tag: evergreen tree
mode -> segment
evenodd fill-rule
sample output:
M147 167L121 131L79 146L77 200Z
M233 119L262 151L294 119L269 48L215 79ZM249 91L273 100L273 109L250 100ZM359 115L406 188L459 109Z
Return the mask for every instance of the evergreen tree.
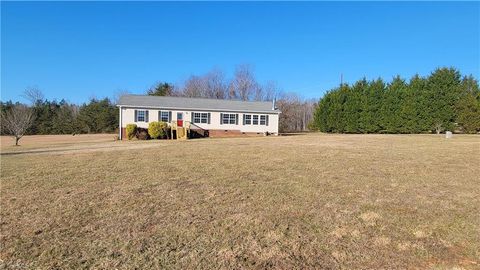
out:
M475 133L480 131L480 93L478 82L471 76L462 78L458 70L451 68L438 68L425 79L415 74L408 83L397 75L387 86L382 79L368 81L364 78L358 81L352 86L344 85L327 92L319 102L314 115L314 124L317 129L324 132L367 133L422 133L441 132L447 130L462 132Z

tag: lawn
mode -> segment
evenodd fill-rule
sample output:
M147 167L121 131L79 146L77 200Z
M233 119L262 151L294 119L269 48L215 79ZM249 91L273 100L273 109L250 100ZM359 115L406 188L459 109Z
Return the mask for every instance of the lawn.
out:
M5 146L2 139L1 174L1 238L0 265L9 268L63 268L144 269L153 268L200 269L237 268L259 269L270 268L290 269L294 268L401 269L409 268L450 269L480 269L480 137L455 135L453 139L432 135L336 135L310 134L291 136L247 138L209 139L182 141L113 142L113 137L68 143L68 136L49 140L15 148Z

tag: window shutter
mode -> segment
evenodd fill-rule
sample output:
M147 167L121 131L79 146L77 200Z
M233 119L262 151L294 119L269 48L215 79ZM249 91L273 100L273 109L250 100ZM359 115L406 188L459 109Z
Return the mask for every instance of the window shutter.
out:
M269 115L266 115L266 126L270 125L269 124Z
M170 123L172 120L172 111L169 111L168 122Z
M137 110L134 110L134 121L137 122L138 120L137 114Z
M207 125L208 124L210 124L211 113L208 113Z
M235 114L235 124L238 125L239 115L237 114Z
M223 123L223 113L220 113L220 125L224 124Z
M245 114L242 114L242 122L244 126L245 124Z
M147 110L145 110L145 122L149 122L149 111Z
M193 112L189 112L191 113L191 117L190 121L191 123L195 123L194 120L194 112L192 111Z

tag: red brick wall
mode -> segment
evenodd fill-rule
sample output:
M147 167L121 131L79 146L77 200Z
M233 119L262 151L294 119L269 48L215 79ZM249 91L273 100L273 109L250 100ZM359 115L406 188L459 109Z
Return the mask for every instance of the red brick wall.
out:
M241 132L238 130L209 130L209 137L233 137L252 136L262 136L265 134L261 132L257 134L258 133L252 132Z
M126 128L122 128L122 140L128 140L126 133Z
M234 137L253 136L262 136L265 134L261 132L257 134L258 133L252 132L241 132L238 130L209 130L209 137ZM126 128L122 128L122 140L128 140L126 132Z

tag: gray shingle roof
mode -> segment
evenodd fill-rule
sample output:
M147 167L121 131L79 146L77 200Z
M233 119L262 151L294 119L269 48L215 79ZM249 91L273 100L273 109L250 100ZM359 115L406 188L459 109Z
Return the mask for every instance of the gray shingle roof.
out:
M256 102L232 100L211 99L203 98L172 97L160 96L130 95L121 96L117 106L148 108L177 109L197 110L214 111L227 111L250 112L281 113L278 109L272 111L272 102Z

